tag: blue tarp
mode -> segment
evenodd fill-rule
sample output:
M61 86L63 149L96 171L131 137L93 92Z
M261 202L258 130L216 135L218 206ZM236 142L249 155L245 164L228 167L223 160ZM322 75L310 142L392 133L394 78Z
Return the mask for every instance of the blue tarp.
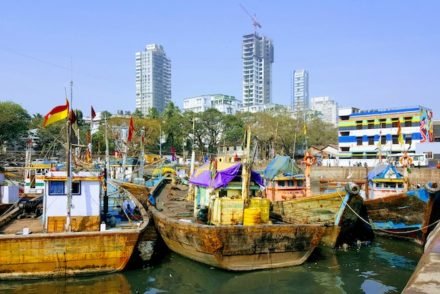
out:
M283 156L277 155L267 166L263 173L265 179L271 180L275 177L279 175L291 176L296 175L303 174L303 172L297 164L288 156Z

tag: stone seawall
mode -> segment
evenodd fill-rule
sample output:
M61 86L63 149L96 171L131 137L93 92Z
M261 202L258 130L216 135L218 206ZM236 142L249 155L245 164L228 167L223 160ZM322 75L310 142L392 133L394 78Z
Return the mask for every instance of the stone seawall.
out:
M362 167L319 167L313 166L311 174L312 181L319 181L320 178L327 179L333 179L339 181L346 181L347 177L353 180L357 180L366 179L367 172L366 168ZM440 183L440 169L430 168L411 168L411 172L409 175L409 179L411 184L423 184L427 182L435 182ZM403 169L399 168L397 169L403 173ZM368 168L369 172L372 168Z

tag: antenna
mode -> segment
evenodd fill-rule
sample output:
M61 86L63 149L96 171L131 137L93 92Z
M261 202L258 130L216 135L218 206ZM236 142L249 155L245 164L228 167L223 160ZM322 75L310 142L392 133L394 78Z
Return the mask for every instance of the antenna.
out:
M257 28L262 28L262 26L258 21L255 14L253 15L251 15L245 7L241 4L240 5L240 6L244 11L251 19L253 23L254 29L254 31L257 31Z

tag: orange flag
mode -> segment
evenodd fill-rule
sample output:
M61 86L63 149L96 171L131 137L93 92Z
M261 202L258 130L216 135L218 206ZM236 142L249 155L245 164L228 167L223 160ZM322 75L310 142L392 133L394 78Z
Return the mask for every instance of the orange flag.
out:
M50 112L46 114L44 118L43 127L45 127L51 124L63 119L68 118L69 114L69 103L67 99L66 100L66 104L64 105L60 105L53 108Z
M400 121L398 121L398 131L397 129L398 142L401 146L402 145L405 143L402 132L401 127Z

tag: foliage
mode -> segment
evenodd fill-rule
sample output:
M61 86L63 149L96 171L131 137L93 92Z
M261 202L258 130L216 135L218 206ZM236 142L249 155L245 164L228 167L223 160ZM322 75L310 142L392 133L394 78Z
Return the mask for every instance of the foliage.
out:
M289 112L279 110L256 113L239 113L235 115L226 115L213 108L201 113L186 112L182 113L179 108L170 102L161 115L153 107L147 116L143 116L138 110L133 113L135 131L132 141L127 144L129 155L134 156L138 155L141 147L141 130L144 129L144 139L143 143L145 152L159 154L159 139L161 131L166 141L162 145L162 154L170 154L172 146L180 154L190 151L193 145L197 154L216 153L219 145L232 146L242 145L244 141L244 131L247 126L251 126L253 137L253 142L258 145L258 158L267 159L276 154L282 154L291 155L301 153L305 145L309 147L313 145L323 146L329 144L337 144L337 129L332 126L321 121L317 115L308 116L305 124L304 115L299 114L295 119ZM61 122L55 123L46 128L42 128L43 116L35 113L32 118L28 116L26 111L22 109L23 119L14 120L25 123L20 125L21 133L29 129L38 129L38 134L40 138L38 149L46 153L55 150L63 153L63 145L65 141L65 123ZM125 148L126 138L121 137L121 127L128 131L129 117L112 117L109 112L103 111L102 117L107 116L107 129L109 141L109 150L111 154L117 149ZM103 121L98 131L92 138L94 155L103 155L105 148L105 127ZM86 143L86 135L89 131L91 125L83 123L82 112L77 111L78 127L82 146ZM7 115L10 115L14 111L7 111L5 115L0 115L0 127L4 127ZM0 134L2 142L6 132L2 131ZM4 107L5 103L1 102L0 109Z
M18 140L21 136L25 135L29 127L30 120L31 118L26 110L21 107L20 105L13 102L7 101L4 102L0 101L0 146L6 141L14 141Z

